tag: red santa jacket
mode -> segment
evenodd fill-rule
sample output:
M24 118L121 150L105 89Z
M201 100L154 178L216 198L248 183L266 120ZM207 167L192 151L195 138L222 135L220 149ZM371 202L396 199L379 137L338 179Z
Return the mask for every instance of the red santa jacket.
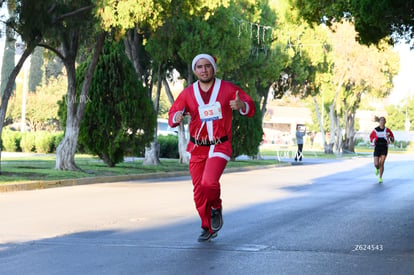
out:
M198 81L184 89L176 99L169 111L169 126L174 127L179 126L174 120L175 113L184 111L191 116L189 128L189 133L191 137L186 150L193 155L201 155L218 156L229 159L232 153L231 141L232 133L231 129L232 121L232 110L230 106L230 101L235 99L237 91L240 99L246 104L246 109L244 113L240 111L241 114L250 117L254 115L255 111L255 104L245 91L233 83L216 78L211 91L209 102L205 102L200 90ZM198 145L196 141L212 141L216 140L220 141L215 145L207 146ZM221 141L225 137L225 142Z

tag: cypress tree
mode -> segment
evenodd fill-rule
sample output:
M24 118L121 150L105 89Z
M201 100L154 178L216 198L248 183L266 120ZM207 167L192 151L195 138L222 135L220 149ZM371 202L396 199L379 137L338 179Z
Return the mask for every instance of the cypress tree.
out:
M61 74L62 76L62 72L64 65L61 59L59 58L54 58L53 60L49 60L46 65L45 68L45 78L46 84L48 84L51 77L58 78Z
M36 91L36 87L41 84L43 75L43 69L42 71L43 63L43 48L41 47L36 47L31 57L30 69L29 74L29 81L28 85L29 87L29 91L34 92Z
M0 92L0 96L2 96L7 83L11 73L14 68L15 64L15 51L16 53L15 43L16 41L14 37L14 32L7 27L6 37L4 49L3 56L1 71L1 79Z
M1 73L0 96L2 96L7 84L9 78L11 73L14 68L15 64L16 42L15 33L12 27L6 25L6 36L3 54ZM16 7L16 0L7 1L7 9L9 18L12 18L14 15L14 11ZM14 87L15 90L15 84ZM1 3L0 6L1 8Z
M122 43L106 41L105 45L94 74L88 98L80 98L76 100L87 100L84 117L81 124L78 143L92 153L98 155L108 166L112 167L116 164L122 162L127 151L134 153L141 151L152 141L156 122L156 116L151 101L146 95L146 90L140 82L131 62L127 57ZM77 83L83 83L83 79L87 69L87 64L83 63L77 70ZM79 92L81 87L77 87Z
M262 120L260 111L260 106L258 102L255 102L256 111L253 117L249 118L241 115L237 111L233 112L232 131L232 140L233 152L232 159L235 159L236 157L244 154L248 156L255 157L259 152L259 146L263 139L263 135Z

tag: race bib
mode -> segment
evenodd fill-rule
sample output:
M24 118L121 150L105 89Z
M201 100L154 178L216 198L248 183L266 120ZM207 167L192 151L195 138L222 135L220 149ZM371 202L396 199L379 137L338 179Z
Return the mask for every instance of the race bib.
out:
M205 122L210 121L219 120L217 119L222 119L222 112L220 102L215 102L215 103L211 105L207 105L201 106L199 108L199 113L201 121Z
M386 131L385 130L381 132L376 131L378 132L376 132L378 138L384 138L385 140L386 136Z

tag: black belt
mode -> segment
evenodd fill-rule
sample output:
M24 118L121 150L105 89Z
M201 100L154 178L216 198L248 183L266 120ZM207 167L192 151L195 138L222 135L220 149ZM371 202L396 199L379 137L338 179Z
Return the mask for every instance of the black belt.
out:
M195 144L197 145L204 146L209 146L219 144L224 142L228 140L228 136L224 136L220 138L215 138L212 140L203 139L201 140L197 140L193 137L190 137L190 141Z

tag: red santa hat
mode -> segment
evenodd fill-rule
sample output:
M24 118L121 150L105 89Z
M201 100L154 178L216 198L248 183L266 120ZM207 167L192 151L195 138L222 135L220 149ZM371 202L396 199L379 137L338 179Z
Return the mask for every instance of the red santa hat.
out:
M216 67L217 69L216 63L216 59L215 57L208 54L206 54L202 53L204 54L200 54L196 56L195 56L192 62L192 68L194 73L195 69L195 66L197 62L201 59L206 59L212 64L214 71L215 74L216 72Z

